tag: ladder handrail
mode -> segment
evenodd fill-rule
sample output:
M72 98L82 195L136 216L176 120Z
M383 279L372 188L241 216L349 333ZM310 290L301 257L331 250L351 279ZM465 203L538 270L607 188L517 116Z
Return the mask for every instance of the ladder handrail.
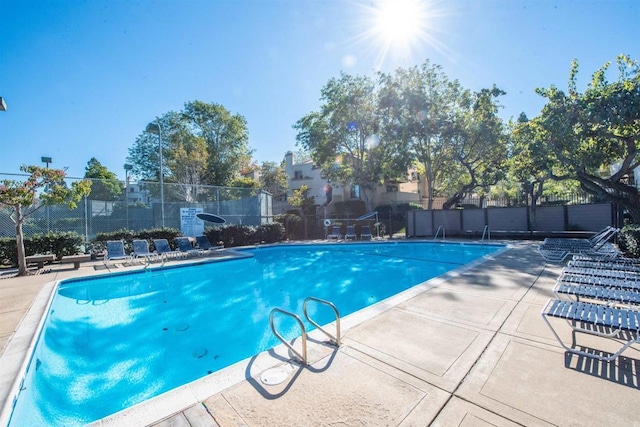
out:
M446 239L445 234L446 234L445 229L443 225L440 225L438 228L434 237L434 241L437 240L438 236L440 232L441 229L442 231L442 237L443 241Z
M334 304L329 301L324 300L314 297L307 297L303 303L303 311L305 316L307 320L323 333L338 347L341 345L340 340L340 318L339 313L337 309ZM320 326L320 325L310 318L307 311L307 305L308 301L314 301L328 306L332 308L336 317L336 336L333 336Z
M301 360L303 365L307 365L307 343L306 345L307 337L306 331L302 320L296 314L286 311L276 307L277 308L273 308L270 314L270 326L273 332L278 339L287 347ZM284 314L294 318L297 322L301 329L302 333L302 355L296 350L276 331L273 320L275 312L277 312Z
M487 225L485 225L482 236L481 242L484 242L485 236L486 234L489 242L491 238L489 226Z

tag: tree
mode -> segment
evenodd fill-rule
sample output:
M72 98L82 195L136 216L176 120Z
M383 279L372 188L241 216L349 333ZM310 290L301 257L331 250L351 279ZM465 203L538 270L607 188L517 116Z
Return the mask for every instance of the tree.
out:
M44 168L36 166L22 166L20 170L31 175L23 182L12 180L2 180L0 187L0 204L4 205L11 209L10 217L16 227L16 239L18 259L18 275L27 275L27 269L24 245L23 226L26 219L44 206L65 203L71 208L75 208L82 197L90 193L91 181L85 180L73 182L70 189L64 180L66 175L63 170Z
M308 215L313 215L315 212L315 199L313 196L309 196L309 187L306 185L302 185L300 188L293 191L293 195L289 197L288 201L290 205L299 209L301 216Z
M402 151L393 145L394 141L382 139L380 135L380 119L376 84L369 77L351 76L343 73L338 79L331 79L320 92L323 103L319 112L312 112L298 121L293 127L298 131L296 138L297 143L310 153L315 163L319 165L323 173L328 179L359 187L361 195L367 207L371 208L373 190L387 177L406 173L407 162L402 160Z
M617 204L626 209L636 223L640 222L640 196L636 187L631 180L634 170L640 166L640 107L640 68L638 62L620 54L616 60L618 68L618 79L610 83L606 77L610 63L606 64L594 73L590 82L584 93L578 93L577 86L578 61L573 61L570 71L569 89L567 94L553 86L547 89L537 89L538 93L548 99L540 115L534 119L538 138L543 141L551 154L564 168L552 176L556 180L577 179L584 190Z
M263 162L260 168L260 178L261 188L271 194L276 198L282 197L287 194L288 184L288 177L285 171L285 165L283 161L280 165L274 162Z
M485 193L505 176L507 156L507 137L503 123L497 114L499 106L496 98L506 93L494 86L492 89L483 89L475 94L456 111L446 139L450 141L449 151L453 164L459 166L459 173L453 174L456 182L451 186L454 190L452 194L443 205L443 209L448 209L459 203L469 194L480 189Z
M248 145L248 130L245 118L239 114L234 115L219 104L196 101L186 102L181 112L170 111L157 119L161 130L163 162L163 177L169 182L185 185L185 198L195 199L194 185L212 185L225 186L238 176L241 169L245 166L252 153ZM158 136L143 132L129 149L127 162L133 165L132 174L144 180L155 181L159 180L160 161Z
M447 146L448 140L452 133L446 131L451 125L458 105L469 97L468 91L464 90L457 81L450 81L439 65L432 65L427 61L420 67L412 67L408 69L399 69L393 74L380 74L381 88L381 107L386 117L384 127L386 137L398 141L402 152L406 152L423 165L427 189L428 209L432 209L434 196L443 190L446 182L456 168Z
M123 184L117 179L117 175L110 171L95 158L91 158L88 162L85 171L84 178L92 179L93 182L91 188L91 199L105 201L114 201L119 200L122 196L124 188Z

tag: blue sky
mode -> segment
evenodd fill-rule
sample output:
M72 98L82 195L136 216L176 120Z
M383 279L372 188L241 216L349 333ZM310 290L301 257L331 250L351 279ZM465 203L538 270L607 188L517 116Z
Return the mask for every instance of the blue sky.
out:
M502 99L502 118L516 117L521 111L534 118L545 102L533 89L553 85L566 89L570 62L576 57L580 62L580 90L584 88L593 71L623 52L640 61L640 4L637 0L585 1L423 1L422 36L413 39L410 52L393 43L385 53L381 45L391 37L376 30L375 10L381 7L376 0L362 1L285 0L135 1L109 0L1 0L0 5L0 95L6 100L8 112L0 112L0 173L17 173L21 164L40 164L41 155L53 157L53 167L68 167L68 176L83 176L88 160L93 157L124 179L123 166L130 146L150 121L168 111L181 109L185 103L196 99L220 104L247 119L255 161L281 161L286 151L296 150L293 123L311 111L318 110L321 87L342 72L373 76L375 72L422 64L427 59L442 66L447 75L473 91L495 84L508 93Z

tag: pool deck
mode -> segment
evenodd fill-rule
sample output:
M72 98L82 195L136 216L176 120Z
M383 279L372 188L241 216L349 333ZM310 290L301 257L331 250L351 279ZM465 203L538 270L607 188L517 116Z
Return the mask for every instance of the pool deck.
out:
M564 352L539 314L548 298L562 266L545 264L532 242L510 242L510 249L478 265L435 280L343 319L342 346L338 349L311 335L307 367L294 363L283 345L228 369L220 376L215 374L166 394L151 402L94 423L98 425L209 426L322 426L330 425L411 426L621 425L640 426L638 413L640 398L640 345L635 344L614 362L606 363ZM46 307L46 282L97 273L90 262L76 270L70 265L54 265L47 274L0 280L0 343L3 365L0 370L0 401L3 405L16 377L6 373L5 363L18 365L31 337L21 332L33 322L32 313ZM579 345L610 352L612 340L578 334ZM264 380L283 374L284 383L266 386ZM559 327L560 336L571 343L571 329ZM240 376L240 382L228 380Z

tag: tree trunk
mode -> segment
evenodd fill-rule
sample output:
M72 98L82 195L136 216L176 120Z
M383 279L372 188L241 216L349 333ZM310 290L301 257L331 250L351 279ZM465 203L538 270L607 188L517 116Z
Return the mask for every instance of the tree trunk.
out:
M21 210L21 206L18 205L16 208L16 222L15 220L16 232L17 255L18 261L18 275L22 276L27 274L27 268L25 251L24 244L23 231L22 227L24 220Z

